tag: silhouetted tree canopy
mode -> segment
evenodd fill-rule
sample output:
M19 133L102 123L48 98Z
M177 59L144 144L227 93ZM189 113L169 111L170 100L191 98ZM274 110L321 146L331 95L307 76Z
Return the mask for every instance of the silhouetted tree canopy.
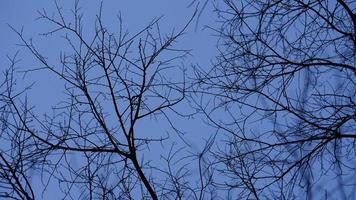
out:
M242 199L294 199L305 192L307 199L321 198L326 199L340 195L341 199L353 199L355 187L355 166L356 73L356 9L355 2L339 0L335 1L322 1L318 0L306 1L264 1L250 0L238 1L226 0L222 2L216 1L216 11L221 28L212 27L219 37L218 47L219 53L213 67L209 70L196 68L199 87L197 91L210 100L209 104L199 104L211 124L222 132L227 133L227 142L214 154L220 170L227 177L222 182L226 189L232 192ZM221 118L221 111L226 114Z
M178 27L167 34L160 30L160 18L153 19L148 25L133 33L126 30L119 15L117 27L107 26L102 16L105 11L100 7L91 28L84 23L82 10L77 0L71 12L66 11L55 1L56 14L49 13L45 10L38 11L38 20L51 28L40 36L64 40L68 48L62 51L57 59L42 49L31 39L27 38L26 31L11 27L21 43L21 50L26 50L40 65L34 68L22 67L19 54L8 58L9 66L2 71L0 82L0 199L43 199L55 186L58 193L52 198L71 199L315 199L355 199L356 183L356 21L356 2L351 0L240 0L192 0L188 7L196 9L183 27ZM217 40L217 55L213 58L211 66L196 65L189 67L185 59L192 51L179 48L177 44L194 22L198 32L201 22L200 17L204 15L216 16L217 26L209 26L204 30L214 34ZM30 76L39 72L51 75L63 86L63 96L44 116L36 111L35 105L27 95L35 85L25 84L21 76ZM199 132L183 134L184 124L178 123L178 119L195 120L198 127L208 124L210 133ZM191 136L203 138L198 151L189 144ZM159 121L159 126L151 130L153 121ZM34 176L40 177L40 183L33 183ZM151 152L161 152L157 156Z

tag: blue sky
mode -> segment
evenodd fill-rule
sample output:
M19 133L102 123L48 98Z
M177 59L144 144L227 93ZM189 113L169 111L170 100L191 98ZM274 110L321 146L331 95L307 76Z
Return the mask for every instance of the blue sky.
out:
M41 65L31 56L27 50L16 45L21 43L17 35L7 26L10 25L19 30L23 27L25 39L32 39L34 43L48 59L54 63L58 62L59 53L65 50L64 40L57 36L49 37L40 36L39 34L52 29L49 23L35 19L39 16L37 12L39 10L45 9L47 13L55 13L55 5L54 1L42 0L23 1L17 0L12 1L3 1L0 10L0 33L2 37L0 39L0 68L5 69L9 63L6 57L12 56L17 52L19 52L18 58L20 61L17 66L20 71L37 67ZM160 26L162 33L169 33L173 30L177 30L183 27L194 13L195 6L188 7L190 0L178 1L155 0L151 1L141 1L137 0L129 1L121 1L110 0L103 3L103 14L104 22L109 28L118 26L117 16L121 13L123 20L124 29L127 29L130 33L134 33L147 25L153 18L163 16ZM189 68L192 65L198 64L203 67L209 68L213 59L216 54L216 37L212 36L212 31L205 29L203 25L214 25L216 19L214 14L205 12L201 15L197 28L195 21L191 24L186 33L175 45L181 48L187 49L191 49L192 56L186 58L183 62L184 66ZM37 72L24 75L18 76L20 87L29 85L34 82L35 84L27 94L30 103L36 106L36 111L42 114L49 111L51 107L59 102L63 96L63 84L59 81L55 81L55 76L44 71L37 71ZM84 22L89 34L93 29L95 15L99 12L100 1L81 1L80 6L84 15ZM70 18L70 11L74 5L74 1L58 1L63 8L64 13ZM184 121L184 127L197 128L197 124L189 126L189 121ZM183 110L189 105L182 105ZM194 133L192 137L197 138L197 134Z
M4 69L8 64L6 57L7 55L12 56L19 50L21 61L18 66L30 68L38 64L32 58L27 52L17 46L20 42L18 36L7 26L10 25L19 30L23 27L25 38L29 39L32 38L34 42L48 57L54 61L58 58L59 51L64 49L63 41L57 37L41 37L39 34L49 30L50 26L42 21L36 19L38 15L37 11L44 9L49 13L54 13L55 6L54 1L42 0L33 0L25 1L15 0L13 1L3 1L0 10L0 33L2 37L0 39L0 66ZM169 33L174 29L176 30L182 27L189 19L194 11L194 7L188 7L190 0L178 1L166 1L162 0L144 1L135 0L131 1L118 1L110 0L103 3L103 14L104 22L110 27L115 27L118 23L117 17L120 12L123 19L124 27L133 33L147 25L150 21L156 17L163 16L160 24L163 33ZM216 42L216 38L212 36L212 32L208 30L202 31L204 27L201 25L213 25L215 20L215 15L211 15L204 13L200 18L199 25L195 32L195 23L191 25L186 34L177 45L186 49L193 49L192 53L193 57L189 57L184 64L188 66L192 64L210 65L210 61L214 58L216 51L215 46ZM99 9L100 1L88 1L84 2L80 2L85 18L86 27L90 32L90 26L94 24L94 19ZM59 5L63 5L63 11L68 15L74 4L72 1L59 1ZM51 86L40 82L48 82L49 80L36 79L37 86L45 87ZM44 106L49 106L51 103L42 102ZM37 94L34 90L32 94Z
M45 37L38 35L49 30L52 27L40 20L35 20L38 16L37 10L45 9L47 13L55 13L55 7L54 1L44 0L32 0L26 1L15 0L11 1L2 1L0 8L0 71L8 67L7 55L11 57L17 52L19 61L17 65L19 71L35 68L41 65L24 49L17 45L21 43L18 37L9 27L9 25L20 31L23 26L23 32L26 39L32 39L34 43L49 60L55 64L58 60L59 53L67 48L63 43L63 40L56 36L50 37ZM173 30L178 30L184 26L193 14L195 9L194 6L188 7L190 0L178 1L157 0L147 1L132 0L128 1L120 0L109 0L103 2L103 21L109 27L115 28L118 24L117 16L120 12L123 19L124 29L127 29L131 34L145 27L153 18L163 16L160 23L162 33L169 33ZM216 54L216 39L210 30L204 29L203 25L213 25L215 20L215 16L204 13L200 17L198 26L196 27L196 22L192 23L188 29L186 34L179 40L176 46L186 49L191 49L192 56L186 58L183 62L184 66L189 68L192 65L198 64L203 67L209 67L213 58ZM17 85L18 89L25 87L32 83L36 83L27 94L30 104L34 106L36 111L40 116L46 113L51 113L50 108L60 102L63 97L63 83L57 80L55 76L45 71L35 71L37 72L26 74L20 73L17 77ZM208 128L200 119L191 120L177 118L172 120L187 133L186 138L190 141L193 149L189 151L199 151L202 139L207 138L216 131ZM84 24L89 32L94 23L95 15L99 12L100 1L81 1L80 6L85 17ZM63 8L64 15L70 16L70 11L73 7L75 1L57 1ZM141 126L142 130L152 129L157 127L168 128L159 121L154 122L144 123ZM45 199L51 196L46 196L57 192L56 185L52 183L44 197ZM179 106L179 110L190 112L189 106L186 102ZM151 150L152 154L160 154L162 150L160 146L155 150L154 146ZM38 176L34 176L32 181L37 184L40 180Z
M64 44L64 40L57 36L44 37L39 34L52 29L48 23L37 19L39 10L45 9L48 14L55 13L55 5L53 0L12 0L1 2L0 11L0 72L8 66L7 56L12 56L17 52L19 61L16 66L18 71L36 68L40 65L27 50L15 44L21 43L18 37L11 29L9 25L20 31L23 26L23 34L26 39L31 39L41 52L46 55L49 61L54 64L58 63L60 52L67 50L68 46ZM164 16L160 22L161 33L169 33L179 30L186 24L194 12L195 6L188 7L192 0L124 0L104 0L103 5L103 20L105 25L113 31L119 28L117 16L121 14L123 21L123 25L130 33L134 33L143 28L156 17ZM211 63L217 54L216 44L218 40L210 29L204 29L204 25L218 27L216 15L211 11L213 6L209 3L206 9L200 17L197 26L195 20L188 28L185 35L179 39L175 46L184 49L191 49L191 55L180 63L190 70L193 65L198 65L206 70L212 67ZM47 71L38 71L26 74L21 72L17 74L17 88L21 89L33 83L35 84L27 93L29 104L35 106L36 113L41 117L45 113L51 113L51 108L58 103L65 97L63 93L64 87L63 82ZM171 119L180 129L186 133L186 139L192 147L189 151L198 153L207 138L216 132L216 129L207 126L202 116L197 115L194 119L175 117ZM84 25L88 31L85 36L89 37L93 34L95 17L99 10L100 1L82 1L80 3L81 10L84 14ZM150 120L142 122L138 127L140 134L152 133L152 130L159 130L162 135L167 131L172 131L167 124L159 120ZM237 107L232 106L227 109L216 110L213 114L217 121L227 122L231 119L227 111L231 112L233 116L243 117ZM144 159L153 159L159 167L160 162L159 155L166 152L169 147L156 145L151 148ZM271 129L271 123L266 119L258 119L256 123L247 125L252 132L262 132ZM63 12L69 21L74 2L62 0L58 4L63 7ZM51 194L58 192L56 183L52 183L43 199L49 198ZM176 108L182 112L193 112L186 101ZM40 181L39 177L34 175L32 182L36 183ZM335 182L329 182L329 189L335 187ZM326 179L333 178L326 176L322 177ZM187 74L192 77L191 70ZM238 127L233 132L239 132ZM291 92L295 92L293 87Z

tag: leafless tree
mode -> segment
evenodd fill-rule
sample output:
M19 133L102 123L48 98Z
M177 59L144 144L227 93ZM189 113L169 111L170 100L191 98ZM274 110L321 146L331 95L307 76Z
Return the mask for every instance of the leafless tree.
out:
M40 199L53 185L61 191L62 199L295 199L301 196L307 199L321 198L327 199L339 196L343 199L352 199L356 190L355 175L356 66L356 14L354 1L332 0L291 1L226 0L214 2L221 28L211 28L217 33L219 54L211 69L196 68L196 84L192 88L186 78L186 71L178 63L191 53L187 50L174 48L174 43L183 35L196 13L183 28L165 36L161 31L158 18L134 34L129 34L122 26L122 18L118 17L118 30L113 31L103 23L102 8L96 17L92 34L84 25L80 7L77 2L70 17L56 2L56 14L49 14L44 10L39 12L39 21L48 23L53 28L41 35L45 37L63 38L70 50L61 52L58 63L48 58L40 47L26 38L23 30L13 29L20 39L23 47L40 63L40 67L26 68L17 67L18 56L9 59L11 67L3 72L0 84L0 141L0 198L17 199ZM17 70L29 76L41 70L55 75L64 87L64 96L51 112L41 116L26 97L32 86L22 86L16 75ZM184 138L171 116L191 117L178 111L177 106L184 102L188 92L193 103L217 131L207 142L200 152L188 153ZM153 118L168 127L177 134L164 134L164 131L142 129L140 125L150 123ZM150 150L159 146L165 151L160 155L154 157L159 159L157 166ZM34 176L40 176L41 184L33 183ZM206 10L209 0L204 0L201 8ZM182 139L180 144L171 142L178 138Z
M19 125L16 120L12 118L11 110L9 110L9 102L6 97L9 96L16 96L22 93L14 94L13 88L16 83L14 79L14 66L16 63L16 57L9 59L11 67L4 72L1 77L3 80L0 84L0 127L1 125L0 133L1 140L0 157L0 199L19 199L34 200L34 192L27 176L32 167L31 167L36 156L35 154L30 155L28 154L31 149L28 149L27 142L29 138L19 134L20 130L12 128L12 125L16 126Z
M217 33L219 54L211 70L197 67L196 73L198 86L196 92L202 95L203 99L196 99L196 103L207 118L209 123L227 136L224 145L218 145L218 150L213 153L215 160L210 165L216 165L224 178L215 184L226 189L234 198L245 199L294 199L300 197L311 199L318 197L324 199L339 197L343 199L354 199L356 155L356 98L356 2L349 0L298 0L294 1L280 0L261 1L257 0L239 0L214 1L221 28L211 28Z
M39 198L54 184L62 193L62 199L202 199L206 196L212 195L213 191L207 189L211 176L209 170L205 170L202 156L187 155L182 153L184 147L167 142L172 134L163 135L160 126L155 130L143 130L139 124L153 119L160 120L177 133L176 138L183 137L169 116L176 115L183 117L190 116L177 111L175 106L184 100L188 86L185 77L185 69L179 66L179 61L190 54L188 50L174 48L173 44L183 35L195 14L184 27L167 35L162 34L158 23L160 19L154 19L151 23L135 34L129 34L122 26L122 19L118 16L119 28L112 33L110 27L106 27L102 19L102 8L96 17L94 32L83 26L83 16L77 2L71 16L67 16L62 7L56 3L56 14L49 14L44 10L39 12L39 20L52 26L51 30L41 34L44 37L56 37L64 39L71 50L61 52L59 62L54 62L45 55L43 50L25 37L24 31L12 28L19 37L23 47L40 63L40 67L16 69L17 58L11 59L11 67L5 74L5 78L1 86L1 141L8 142L10 146L2 146L0 153L0 196L16 199L32 199ZM31 92L30 87L19 89L23 86L14 87L16 82L14 72L21 71L28 77L41 70L53 74L63 83L65 96L53 109L52 114L39 115L27 100L26 93ZM165 144L166 152L162 153L161 159L165 166L151 164L150 147ZM193 161L198 163L198 184L190 178L192 171L186 166ZM35 185L30 181L36 174L40 176L43 186ZM35 187L41 194L34 192Z

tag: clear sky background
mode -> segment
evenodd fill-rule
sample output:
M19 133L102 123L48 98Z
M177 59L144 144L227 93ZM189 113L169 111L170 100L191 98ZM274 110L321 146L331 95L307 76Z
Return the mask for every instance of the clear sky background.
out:
M0 71L3 71L9 64L7 56L11 57L17 52L19 52L18 56L19 62L17 66L19 70L24 70L39 67L40 65L27 50L17 45L21 43L18 37L9 27L10 25L19 30L23 27L25 38L29 39L32 38L34 43L43 54L47 55L49 60L53 63L58 62L59 53L66 50L67 46L63 45L64 41L57 36L49 37L40 36L39 34L50 30L51 26L46 22L39 20L35 20L38 16L37 10L45 9L50 14L55 12L55 5L53 0L0 0ZM146 26L150 21L156 17L164 16L160 23L162 33L170 33L173 29L178 30L186 24L194 12L195 6L188 7L192 0L105 0L103 3L103 20L106 26L114 30L118 23L117 16L120 12L123 19L124 29L127 29L130 33L134 33ZM212 7L209 3L207 8L200 17L196 27L196 21L190 25L183 37L178 40L177 46L186 49L192 49L192 56L185 59L183 63L188 69L193 65L197 64L206 69L212 67L211 62L217 54L216 46L217 40L212 31L208 29L203 29L205 25L217 27L216 16L212 11ZM35 82L34 87L27 93L30 105L35 105L37 113L40 115L50 111L51 107L60 102L63 97L63 83L46 71L39 71L25 76L22 74L18 74L18 88L23 88L31 83ZM191 143L193 151L198 151L204 143L204 137L205 139L217 131L212 128L208 127L199 116L193 120L189 119L175 118L172 120L186 133L186 139ZM101 1L97 0L82 0L80 3L81 10L84 14L84 24L90 35L94 32L94 25L95 15L98 13ZM57 3L63 7L63 13L70 17L70 11L74 5L74 0L61 0ZM167 128L164 124L157 122L153 123L143 124L143 130ZM191 111L187 103L183 103L178 109L189 112ZM162 148L151 149L153 154L161 154ZM48 188L49 193L56 191L55 186ZM260 124L260 126L252 128L257 129L265 129L265 127ZM334 181L327 187L332 188Z
M7 67L8 63L6 56L13 56L16 52L20 50L19 58L22 60L18 66L29 68L38 65L25 50L15 45L20 43L18 36L7 26L10 25L19 30L23 27L25 38L29 39L32 38L35 44L47 55L50 60L58 60L59 52L64 49L63 41L57 37L42 37L38 34L50 30L50 26L40 20L35 20L38 16L37 10L45 9L49 13L55 13L55 7L54 1L48 0L28 0L24 1L18 0L12 0L10 1L0 1L0 47L0 67L3 68ZM150 21L156 17L164 16L160 24L163 33L169 33L175 28L176 30L182 27L189 19L194 11L194 6L188 7L191 1L187 0L178 1L156 0L149 1L137 0L123 1L125 0L106 0L103 5L103 18L108 27L114 27L118 25L117 16L120 12L123 18L124 27L133 33L147 25ZM203 31L203 25L213 25L215 20L215 14L205 12L200 18L196 31L194 22L187 31L187 34L179 40L178 46L187 49L192 49L193 57L188 58L184 64L188 66L191 64L210 65L210 62L216 54L215 43L216 45L216 38L212 36L212 32L208 30ZM100 1L81 1L80 4L85 15L84 23L88 31L93 27L95 15L99 12ZM38 77L36 87L43 91L44 87L50 87L48 92L54 92L52 84L42 84L42 82L47 82L46 77ZM59 1L59 5L63 5L63 10L65 14L70 15L70 9L73 9L74 1ZM43 106L46 107L52 104L41 96L40 99ZM36 90L31 93L37 95ZM56 94L46 95L51 96Z
M10 65L6 56L12 57L16 52L19 52L18 57L19 62L17 66L19 70L24 70L39 67L40 65L27 50L17 45L21 43L18 37L9 27L10 25L19 31L23 26L25 39L32 38L34 43L43 54L48 56L49 61L54 63L58 62L59 53L67 47L63 45L64 41L57 36L51 37L45 37L38 35L51 29L48 23L40 20L35 20L39 16L37 10L45 9L50 14L55 13L55 3L51 0L12 0L10 1L0 0L0 72ZM118 25L117 16L120 12L123 19L124 26L131 34L145 27L153 18L163 16L160 24L162 33L170 33L173 29L178 30L186 24L194 12L195 6L188 7L192 0L152 0L148 1L140 0L107 0L103 2L103 13L104 23L110 28L114 27ZM185 35L178 40L177 46L186 49L192 49L192 56L186 59L183 64L187 67L197 64L207 68L211 66L211 62L216 54L216 37L212 36L212 31L204 29L204 25L214 25L216 17L212 12L205 12L200 16L198 25L196 27L196 21L190 25ZM52 74L45 71L39 71L34 73L17 75L18 89L22 88L34 82L36 83L27 94L30 104L34 105L38 114L50 113L51 107L57 104L63 97L63 82L59 81ZM190 141L194 149L197 151L202 144L202 138L207 138L215 131L209 128L199 119L194 120L180 119L173 119L187 134L186 139ZM82 0L80 3L81 10L84 14L84 25L89 32L93 33L95 15L99 12L100 1L86 1ZM74 5L74 1L58 1L59 5L63 6L63 11L65 15L70 16L70 10ZM150 126L149 129L164 126L158 122L155 124L144 124ZM189 109L187 103L180 106L180 110ZM53 187L48 188L49 194L56 191L54 184ZM157 152L153 149L154 154L162 152ZM40 181L35 178L33 182Z
M51 0L12 0L10 1L1 1L0 12L0 69L5 69L9 64L7 56L12 57L15 53L19 51L18 59L21 61L17 64L20 70L24 70L39 67L40 65L26 49L15 44L21 44L18 36L8 27L10 25L19 30L23 27L25 39L32 39L34 43L49 60L53 63L57 63L61 51L65 51L64 39L57 36L45 37L38 35L51 29L50 23L35 19L39 16L37 10L45 9L50 14L55 13L55 3ZM156 17L164 16L160 22L162 33L170 33L173 29L178 30L184 26L194 13L195 7L193 6L188 7L192 0L173 1L161 0L144 1L142 0L132 0L128 1L120 0L108 0L103 2L103 14L104 22L108 27L113 29L118 26L117 16L120 12L123 19L124 26L130 33L134 33L147 25L150 21ZM185 35L178 40L177 46L186 49L191 49L192 56L187 58L183 63L187 68L197 64L207 69L211 66L211 62L216 54L216 39L211 30L204 29L205 25L214 25L216 17L212 12L204 12L199 19L198 27L195 21L191 24ZM54 75L45 71L38 71L27 75L17 83L26 84L18 87L20 88L35 82L35 83L28 95L30 103L36 106L36 111L42 114L49 111L52 106L59 102L63 95L63 83L56 80ZM84 15L84 25L89 34L94 32L94 25L95 15L98 13L101 1L81 1L80 6ZM70 17L71 15L70 11L74 5L74 1L58 1L63 8L64 14ZM183 126L190 127L189 122L185 121ZM190 128L196 128L198 124L194 123ZM18 76L18 78L23 78L23 76ZM199 135L195 133L195 138ZM197 129L200 131L204 129Z

